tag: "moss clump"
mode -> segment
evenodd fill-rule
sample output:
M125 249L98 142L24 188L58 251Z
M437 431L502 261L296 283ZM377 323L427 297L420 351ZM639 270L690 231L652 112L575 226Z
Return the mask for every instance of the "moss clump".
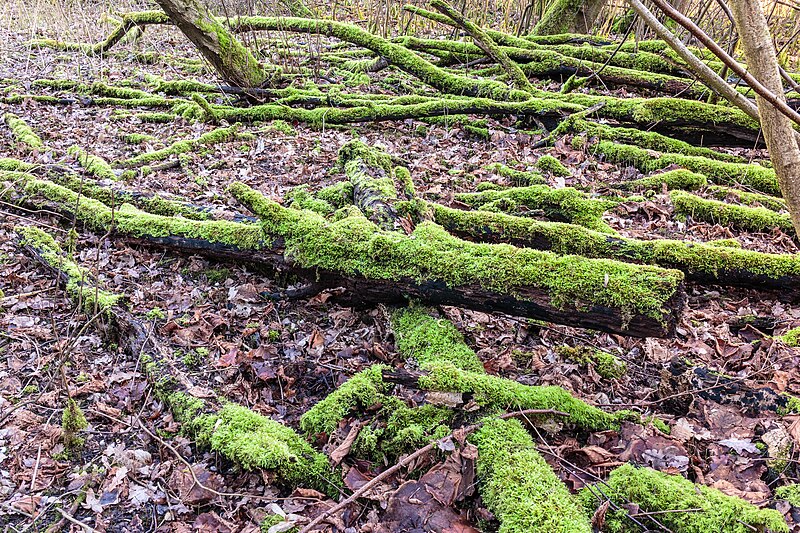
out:
M8 112L3 115L3 119L10 129L15 140L19 145L23 146L28 150L32 151L37 150L42 150L45 146L42 140L24 120L13 113Z
M159 112L141 112L143 113L138 113L132 116L138 119L142 122L147 123L170 123L174 121L177 115L173 113Z
M728 248L736 248L741 249L742 245L737 239L733 238L727 239L719 239L707 242L706 244L710 246Z
M290 190L285 197L291 207L295 209L312 211L324 216L329 216L337 209L327 201L314 196L309 191L307 185L301 185Z
M427 367L427 374L419 378L419 388L432 391L471 393L475 402L486 409L508 411L532 409L555 409L566 413L570 416L557 419L588 429L606 429L618 426L621 420L639 420L637 415L628 411L621 411L612 414L592 406L573 396L563 388L552 386L530 386L506 379L480 373L463 371L451 365L443 364L432 364Z
M571 176L571 172L559 161L554 157L550 155L543 155L537 160L536 164L537 168L544 172L547 172L554 176L560 176L562 177Z
M517 420L486 420L483 425L470 439L478 447L477 471L481 496L484 502L500 521L499 533L551 532L556 533L588 533L592 531L588 516L583 511L580 505L538 452L531 437Z
M291 429L274 420L258 414L240 405L227 403L217 413L201 415L188 424L199 444L207 446L248 469L262 468L274 471L282 481L292 486L304 483L330 493L336 493L325 479L330 474L330 466L326 457L316 451L303 439Z
M159 307L155 307L146 313L146 317L150 320L165 320L166 316L163 310Z
M0 171L19 172L26 172L34 169L36 165L19 160L11 158L0 158Z
M618 379L625 375L627 370L627 366L624 361L613 355L604 351L586 346L572 347L564 345L556 348L556 352L563 357L582 365L591 365L600 376L607 379Z
M73 145L66 151L71 155L75 156L80 165L90 174L100 179L109 180L116 180L117 176L109 164L102 158L88 153L77 145Z
M88 423L79 405L70 397L62 414L62 441L67 451L71 452L79 450L84 445L84 439L78 436L77 433L87 428Z
M789 484L777 488L774 493L775 498L778 499L788 501L793 507L800 507L800 484Z
M484 372L483 365L473 350L467 346L462 335L448 319L437 319L430 315L430 310L419 307L411 307L394 312L391 319L392 327L395 333L397 348L404 357L414 359L422 370L432 363L449 363L460 369L475 372Z
M234 125L229 127L216 129L205 133L196 139L179 141L165 148L133 157L119 162L120 165L126 167L137 167L149 163L162 160L174 155L182 154L193 150L200 146L221 143L229 141L236 137L239 126Z
M243 184L234 184L230 190L233 195L261 217L268 234L283 237L286 243L285 254L298 264L308 268L318 268L375 279L413 279L419 282L437 280L451 286L477 283L489 289L513 295L520 287L539 287L547 292L556 306L574 305L585 306L580 301L620 309L627 317L638 313L663 320L665 304L679 289L682 278L681 273L608 261L589 260L574 256L563 256L505 245L491 245L470 243L454 237L435 224L426 221L417 226L410 237L398 232L381 231L363 216L352 215L332 223L314 213L283 208ZM498 194L493 191L478 194Z
M384 367L380 365L375 365L356 374L346 382L315 405L301 417L300 427L309 434L331 434L338 426L339 422L355 409L364 409L380 404L386 397L387 388L382 379L382 371Z
M123 136L123 141L128 144L141 144L147 142L157 142L158 138L148 134L136 133L131 133Z
M319 199L326 202L337 209L343 208L347 205L352 205L353 199L353 184L349 181L341 181L325 187L317 192L315 196Z
M617 184L617 187L625 190L648 191L660 192L665 184L668 190L678 190L693 191L705 187L708 183L707 176L683 169L674 170L650 176Z
M637 505L642 513L659 513L657 517L659 523L673 531L688 533L724 532L729 533L749 533L753 531L788 532L788 527L780 512L770 509L760 509L740 498L725 495L719 490L695 484L679 475L669 475L647 468L627 464L614 469L607 482L598 487L603 496L611 499L614 505L623 506L631 502ZM628 519L623 510L606 514L605 532L640 532L640 527ZM600 503L589 489L585 489L581 494L587 510L591 512ZM693 512L668 512L693 508Z
M295 136L298 134L296 129L287 122L283 120L274 120L269 124L269 128L284 134L288 136Z
M539 172L527 171L519 171L498 163L488 166L487 169L493 171L499 175L505 177L510 178L515 185L525 186L530 185L545 184L546 182L545 178Z
M67 293L80 304L86 313L93 314L102 312L109 313L112 307L120 302L121 296L89 286L91 275L87 270L77 264L64 254L61 248L51 235L37 228L28 226L18 226L14 229L21 237L20 241L22 245L32 247L50 267L65 274L67 278L66 286Z
M791 347L800 347L800 327L791 329L784 334L778 337L784 343Z
M487 207L498 206L503 210L514 209L516 205L521 205L533 210L543 210L546 216L584 226L588 228L607 233L615 233L601 218L605 210L613 206L612 202L590 198L587 194L570 187L554 189L544 185L532 185L534 186L512 188L496 191L486 191L478 193L461 193L456 195L456 199L469 205L474 208L483 209Z
M671 191L670 197L676 212L690 216L696 220L719 224L730 227L748 231L768 231L775 228L779 228L788 233L795 234L790 215L783 215L762 207L749 207L733 205L715 200L710 200L682 191Z

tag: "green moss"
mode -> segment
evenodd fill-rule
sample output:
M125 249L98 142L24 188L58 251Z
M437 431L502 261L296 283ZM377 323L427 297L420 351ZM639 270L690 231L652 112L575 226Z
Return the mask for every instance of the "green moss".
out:
M572 347L564 345L556 348L556 352L563 357L582 365L590 365L594 367L597 374L606 379L618 379L625 375L627 368L625 362L612 354L601 350L585 346Z
M356 374L314 406L301 417L300 425L303 430L312 435L321 433L330 434L336 430L340 421L353 411L359 409L366 409L377 405L388 398L385 394L387 390L382 378L382 371L384 367L380 365L375 365Z
M473 239L513 242L523 246L545 247L558 254L573 254L589 257L607 257L625 261L632 261L679 269L696 278L705 280L730 281L730 276L740 272L747 273L747 283L752 283L752 276L762 276L773 280L800 275L800 257L792 254L768 254L751 251L669 239L643 240L616 238L575 225L541 221L495 213L463 211L430 204L435 220L453 233L469 235Z
M661 192L663 186L665 183L668 190L679 190L692 191L705 187L708 183L706 176L697 173L682 169L677 169L646 177L617 184L618 187L626 190L649 191Z
M199 444L207 446L241 465L246 469L266 469L274 471L284 483L294 486L304 483L332 494L337 493L326 479L330 474L330 466L326 457L316 451L303 439L291 429L274 420L258 414L240 405L226 403L217 413L201 415L189 424Z
M309 191L308 185L301 185L288 191L285 197L290 206L295 209L314 211L319 214L325 216L331 215L337 209L327 201L314 196Z
M800 485L796 484L789 484L777 488L774 494L776 499L788 501L793 507L800 507Z
M136 133L131 133L123 136L123 141L129 144L141 144L147 142L158 142L158 138L148 134Z
M405 358L412 359L423 369L434 363L449 363L461 369L476 372L483 372L484 368L480 360L472 349L467 346L462 335L448 319L436 319L430 315L430 310L415 306L395 311L391 318L392 327L395 333L395 341L398 349Z
M72 259L66 256L51 235L37 228L30 226L18 226L14 229L20 236L21 244L35 249L40 257L52 268L65 274L67 279L66 284L67 293L80 304L85 312L91 314L110 311L112 307L120 302L121 296L93 287L89 284L91 277L89 271L75 263Z
M671 153L654 154L647 150L634 146L605 141L601 141L595 147L595 151L613 162L630 164L643 172L650 172L664 168L670 165L677 165L689 170L702 174L717 184L729 185L742 184L767 194L780 195L780 190L773 170L756 165L718 161L699 156L693 156Z
M661 432L667 435L671 434L671 429L669 425L665 422L659 418L655 416L651 416L642 421L646 424L651 424L657 429Z
M116 180L117 176L109 164L102 158L88 153L77 145L73 145L66 151L71 155L75 156L81 166L90 174L100 179L111 180Z
M111 229L120 234L138 237L146 236L155 237L177 236L198 239L235 246L242 249L258 249L262 247L265 236L262 229L259 225L239 223L221 220L199 221L169 216L155 215L141 211L125 203L114 211L102 202L83 196L70 189L48 181L32 179L25 183L24 191L30 195L39 195L48 199L69 207L78 220L97 230L107 231Z
M270 128L283 134L289 136L295 136L299 133L287 122L283 120L273 120L269 125Z
M487 169L493 171L497 174L504 177L510 178L515 185L525 186L530 185L545 184L546 182L545 178L537 171L519 171L498 163L488 166Z
M3 119L10 129L16 142L20 145L31 151L44 149L44 144L42 140L31 128L26 121L12 113L8 112L3 115Z
M209 353L209 349L202 347L197 348L186 352L181 359L184 365L191 368L195 368L201 366L208 359Z
M174 121L176 117L175 113L157 112L141 112L143 113L138 113L132 116L138 119L142 122L149 123L170 123Z
M531 33L538 36L561 34L568 33L574 24L584 3L584 0L554 0L548 4L546 9L541 18L534 27Z
M486 191L478 193L460 193L455 195L456 199L474 208L485 209L493 204L503 210L514 209L516 205L521 205L534 210L543 210L546 216L559 220L563 220L605 233L615 233L601 218L605 210L613 206L612 202L590 198L587 194L570 187L554 189L544 185L534 185L526 187L510 188L498 191ZM502 200L507 205L497 204L497 200Z
M155 307L146 313L146 317L150 320L165 320L166 316L163 310L159 307Z
M671 191L670 197L676 212L682 214L690 216L695 220L718 224L729 227L749 231L768 231L778 227L787 233L795 234L790 215L783 215L762 207L749 207L733 205L715 200L710 200L682 191Z
M556 419L588 429L606 429L619 426L620 420L637 419L636 415L626 411L621 411L611 414L589 405L573 396L563 388L552 386L530 386L506 379L480 373L463 371L451 365L443 364L431 364L427 368L428 373L419 379L418 386L423 389L435 391L469 393L477 404L486 409L493 410L511 411L533 409L553 409L567 413L568 416Z
M309 268L319 268L372 279L394 279L411 278L419 282L437 280L450 286L475 283L506 294L513 294L521 287L539 287L547 292L555 306L580 305L584 302L620 309L626 317L638 314L663 318L665 302L673 297L683 278L678 272L624 264L619 262L590 260L573 256L563 256L505 245L492 245L469 243L454 237L435 224L428 222L419 223L410 237L397 232L381 231L364 217L355 215L331 222L314 213L283 208L243 184L235 184L229 189L236 198L261 217L268 234L285 238L285 255L299 265Z
M615 506L624 506L630 503L637 504L640 513L659 513L656 520L666 528L683 533L706 533L710 532L747 533L754 531L789 532L788 527L780 512L770 509L759 509L740 498L725 495L717 489L695 484L679 475L669 475L647 468L627 464L614 469L607 482L598 487L604 499L609 497ZM625 512L609 512L606 516L605 532L639 532L640 528L625 517ZM588 511L592 511L600 503L588 488L580 494ZM693 509L693 512L671 512L669 511ZM639 521L649 522L644 516Z
M742 249L742 244L738 240L734 238L728 239L719 239L707 242L706 244L710 246L718 247L733 248L737 248Z
M11 158L0 158L0 171L17 172L26 172L34 169L36 165L19 160Z
M71 398L69 398L62 414L62 440L66 449L70 452L76 451L82 447L84 443L83 438L79 437L77 433L87 428L88 423L79 405Z
M533 440L517 420L485 420L483 425L470 439L478 448L477 472L481 497L486 505L500 521L499 533L551 532L556 533L588 533L592 531L588 516L584 513L579 504L537 451Z
M786 344L791 347L800 347L800 327L791 329L784 334L777 338Z
M232 140L236 137L239 128L237 124L226 128L219 128L203 134L198 139L178 141L163 149L139 155L129 159L118 162L120 166L131 167L137 167L149 163L166 159L171 156L185 153L196 149L201 146L226 142Z
M554 176L563 176L561 177L571 176L571 172L559 161L554 157L550 155L543 155L537 160L536 165L541 171L549 173Z
M780 198L775 197L758 193L754 193L723 186L710 186L706 190L718 200L732 200L747 206L763 207L775 211L785 211L787 208L785 201Z

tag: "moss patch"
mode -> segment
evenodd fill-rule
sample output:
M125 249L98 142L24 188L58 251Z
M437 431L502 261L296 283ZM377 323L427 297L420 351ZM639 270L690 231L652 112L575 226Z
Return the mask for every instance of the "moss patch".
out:
M650 191L661 192L664 185L670 190L678 190L693 191L705 187L708 183L706 176L684 169L677 169L638 179L629 181L618 184L616 186L625 190Z
M563 176L561 177L571 176L571 172L559 161L554 157L550 155L543 155L537 160L536 165L539 170L546 172L554 176Z
M747 231L768 231L778 227L787 233L795 234L790 215L782 215L763 207L748 207L728 204L720 201L707 199L682 191L671 191L670 197L676 212L690 216L696 220L722 225Z
M15 140L19 145L25 147L28 151L41 150L45 147L42 140L24 120L13 113L8 112L3 115L3 119L10 129Z

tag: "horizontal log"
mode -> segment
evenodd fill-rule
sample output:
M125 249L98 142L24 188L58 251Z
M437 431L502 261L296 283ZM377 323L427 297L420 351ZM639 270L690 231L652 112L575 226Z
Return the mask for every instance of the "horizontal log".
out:
M410 297L428 302L502 313L640 337L672 335L684 304L683 275L677 271L574 256L562 256L510 246L475 244L457 239L432 222L421 223L409 237L397 232L383 231L359 214L332 222L313 212L284 208L241 184L231 187L232 194L260 217L263 224L247 224L224 221L191 220L149 214L126 205L113 212L109 207L49 181L28 178L23 188L29 201L37 201L79 220L92 229L140 239L144 242L229 260L244 261L282 270L289 270L329 287L345 287L349 300L365 304L406 301Z

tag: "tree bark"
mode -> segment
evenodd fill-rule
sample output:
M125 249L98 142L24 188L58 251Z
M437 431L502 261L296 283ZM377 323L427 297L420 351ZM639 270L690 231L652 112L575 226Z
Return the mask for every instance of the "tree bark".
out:
M607 0L554 0L537 23L532 31L532 35L551 35L565 33L589 33L599 12L605 4Z
M756 96L764 136L781 190L788 207L796 232L800 235L800 149L792 121L761 95ZM781 77L767 22L760 4L750 0L732 0L730 5L750 72L762 84L781 102L785 102Z
M162 9L211 64L226 83L240 87L259 87L266 79L266 75L255 58L228 29L215 19L210 12L195 0L156 0Z

